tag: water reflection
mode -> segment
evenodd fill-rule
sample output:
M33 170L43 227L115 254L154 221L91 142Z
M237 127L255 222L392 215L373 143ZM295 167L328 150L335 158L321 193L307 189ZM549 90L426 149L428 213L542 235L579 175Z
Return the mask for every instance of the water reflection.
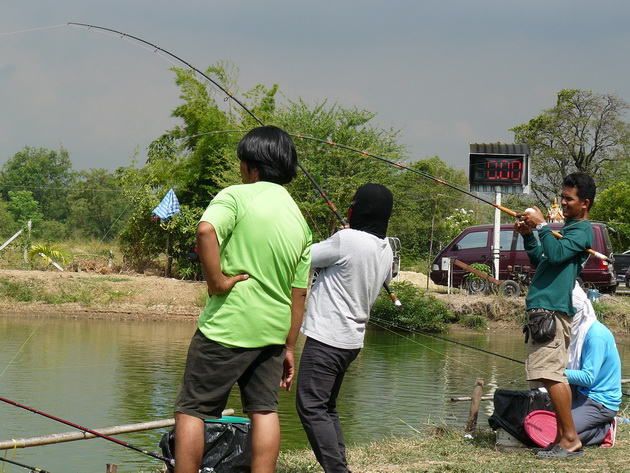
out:
M183 368L189 341L195 329L195 321L140 321L0 316L0 396L92 429L101 427L168 418L172 416L172 406ZM493 388L526 389L523 365L440 340L420 335L402 335L380 330L369 330L365 347L348 373L338 403L348 443L363 443L394 435L409 435L433 422L463 427L468 415L469 403L451 403L451 396L470 396L477 377L485 378L486 392ZM162 466L158 461L102 439L90 440L7 452L7 458L58 473L103 473L106 463L117 463L120 472L150 471L151 466ZM0 440L71 431L69 427L5 403L0 403ZM526 352L520 335L516 329L514 334L451 334L449 338L523 361ZM294 409L294 392L281 392L282 449L305 447L307 442ZM158 444L163 431L151 431L118 436L125 441L160 454ZM492 409L492 402L482 403L479 425L485 428ZM239 392L234 392L228 404L240 414ZM620 344L621 360L626 360L627 350Z

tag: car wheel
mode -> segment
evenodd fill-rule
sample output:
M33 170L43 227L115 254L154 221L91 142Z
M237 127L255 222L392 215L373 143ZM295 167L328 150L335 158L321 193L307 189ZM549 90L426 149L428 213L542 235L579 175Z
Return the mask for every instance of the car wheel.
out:
M518 297L520 294L520 286L514 281L510 280L506 280L501 283L499 287L499 294L506 297Z
M472 295L477 294L485 294L488 290L488 284L486 280L472 280L467 283L467 289L468 293Z

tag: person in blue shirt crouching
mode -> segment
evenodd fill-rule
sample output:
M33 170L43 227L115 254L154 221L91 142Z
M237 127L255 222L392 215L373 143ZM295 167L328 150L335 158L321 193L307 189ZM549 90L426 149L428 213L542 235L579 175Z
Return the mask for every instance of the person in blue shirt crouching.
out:
M565 372L573 394L571 411L576 430L583 445L613 446L617 427L615 417L620 405L622 396L621 385L621 362L613 334L605 325L598 321L592 305L583 289L577 283L573 293L573 303L577 314L573 317L569 350L569 361Z

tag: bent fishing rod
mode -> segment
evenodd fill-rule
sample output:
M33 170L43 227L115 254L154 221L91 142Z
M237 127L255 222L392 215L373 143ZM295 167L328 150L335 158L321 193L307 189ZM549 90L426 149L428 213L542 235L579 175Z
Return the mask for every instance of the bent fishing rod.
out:
M502 206L482 197L424 172L368 152L355 148L328 140L307 136L296 134L292 134L291 136L301 139L320 143L336 147L376 159L402 169L413 172L433 181L465 194L479 201L487 204L515 218L518 213L508 208ZM611 258L590 248L584 250L584 251L604 261L612 262ZM552 229L553 236L559 239L563 238L562 234ZM209 132L207 134L227 132L243 132L243 130L227 130L229 131ZM207 133L202 133L193 136L200 136Z
M68 25L98 30L108 33L112 35L116 35L123 39L127 38L136 42L143 47L149 46L155 52L159 52L163 53L182 64L201 76L216 87L226 95L227 99L232 100L246 112L258 123L262 126L266 124L251 110L243 103L225 88L206 74L182 58L150 42L138 37L123 32L108 28L99 26L73 22L69 22ZM341 222L343 222L343 218L335 206L323 190L298 160L298 165L302 171L314 186L326 203L330 209Z
M84 427L74 423L55 416L24 405L14 401L1 397L0 396L0 401L4 402L9 404L26 410L64 424L84 432L109 441L144 454L165 462L167 464L174 464L174 461L164 456L141 448L113 437L101 433L95 430Z
M224 87L194 66L180 57L156 45L141 38L119 31L109 28L81 23L72 22L68 22L68 26L75 26L90 29L95 29L112 35L116 35L123 39L128 38L134 41L139 45L143 47L149 46L155 52L159 52L163 53L184 65L207 80L225 94L227 98L232 100L251 116L257 122L262 126L266 124L258 117L246 106ZM348 226L344 218L330 199L308 171L304 167L298 160L297 164L302 171L316 189L328 207L342 224L344 228ZM391 299L396 306L402 305L401 303L387 284L382 285Z
M29 470L30 472L45 473L51 473L46 470L35 467L29 466L15 461L0 457L0 461L8 463Z

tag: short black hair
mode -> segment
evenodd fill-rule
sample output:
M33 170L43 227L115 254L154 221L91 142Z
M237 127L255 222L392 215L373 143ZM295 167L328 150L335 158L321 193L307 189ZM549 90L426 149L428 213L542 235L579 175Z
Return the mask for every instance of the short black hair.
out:
M291 182L297 175L298 162L296 149L290 136L280 128L273 126L262 126L251 130L238 142L237 151L238 158L247 165L249 170L255 169L259 170L259 180L267 181L282 185Z
M577 197L582 200L589 199L589 205L588 210L593 205L596 193L596 184L591 176L583 172L574 172L564 177L563 182L563 186L568 187L573 187L577 189Z

